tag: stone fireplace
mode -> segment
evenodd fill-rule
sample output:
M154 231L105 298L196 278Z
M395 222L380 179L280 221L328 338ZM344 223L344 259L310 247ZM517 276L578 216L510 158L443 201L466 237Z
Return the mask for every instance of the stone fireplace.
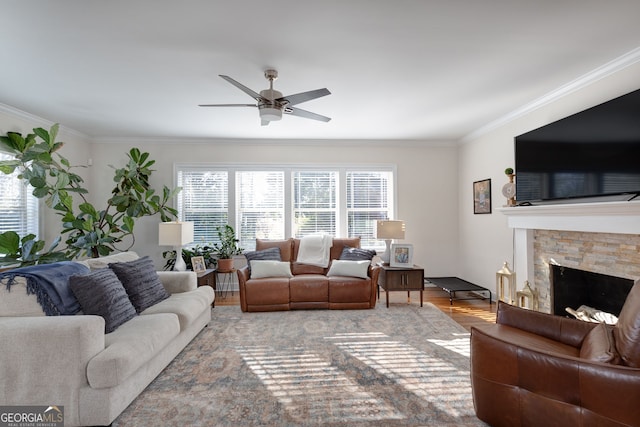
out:
M634 280L640 278L640 201L624 202L589 203L566 205L547 205L506 208L498 210L507 216L509 227L514 228L514 267L518 280L517 288L521 289L526 279L538 293L540 311L550 313L554 311L551 305L550 261L562 266Z

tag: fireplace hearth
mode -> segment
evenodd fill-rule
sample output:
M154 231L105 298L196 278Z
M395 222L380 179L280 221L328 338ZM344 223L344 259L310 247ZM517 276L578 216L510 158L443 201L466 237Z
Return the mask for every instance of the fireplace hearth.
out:
M583 305L618 316L629 292L634 284L633 280L557 265L550 264L551 307L553 314L567 316L566 307L576 309Z

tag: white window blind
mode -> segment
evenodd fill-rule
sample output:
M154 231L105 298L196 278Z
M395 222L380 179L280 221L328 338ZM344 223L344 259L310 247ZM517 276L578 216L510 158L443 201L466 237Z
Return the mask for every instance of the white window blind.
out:
M321 166L235 165L217 165L203 166L177 165L176 185L183 188L178 197L179 219L195 222L196 243L213 243L217 240L216 227L228 223L235 228L241 246L246 250L254 250L255 238L274 239L284 239L290 237L300 237L319 232L345 237L361 237L361 246L371 248L384 248L384 242L374 239L377 219L394 219L394 183L395 171L394 167L376 166L369 168L365 165L349 166Z
M228 223L229 213L228 184L228 171L188 169L177 171L177 185L183 189L178 196L178 204L179 218L184 221L194 221L194 243L202 245L217 242L217 227Z
M0 173L0 232L11 231L15 231L22 237L28 234L33 234L38 236L38 199L32 195L33 188L25 184L25 182L17 178L18 172L8 175ZM0 160L10 160L15 157L5 153L0 153Z
M237 222L238 226L236 231L241 247L253 249L256 238L265 239L285 239L285 210L284 171L238 171L236 175L236 186Z
M337 235L337 209L338 173L330 171L297 171L292 173L293 187L293 201L294 237L300 237L315 233L322 232L332 235Z
M392 173L384 171L359 171L346 173L346 184L347 194L346 201L348 236L361 236L361 246L372 248L384 248L384 243L375 239L375 233L376 221L391 218L392 213L390 200L392 200L391 185Z

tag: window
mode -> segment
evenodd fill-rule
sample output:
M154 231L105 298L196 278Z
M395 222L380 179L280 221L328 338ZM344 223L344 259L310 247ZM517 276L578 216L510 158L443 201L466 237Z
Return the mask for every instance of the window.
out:
M293 236L297 238L319 232L323 232L332 235L337 235L337 223L338 213L337 208L338 176L337 172L324 171L297 171L292 173L293 185L293 207L294 229Z
M280 171L242 171L237 173L237 183L236 187L238 192L236 196L237 204L237 223L236 232L241 242L253 242L256 238L267 239L284 239L285 234L284 183L284 172Z
M22 237L28 234L33 234L38 236L39 232L38 227L38 199L32 195L32 187L25 185L25 182L17 178L18 172L14 172L12 175L0 174L0 232L15 231ZM0 160L12 160L13 156L0 152Z
M372 166L332 167L304 166L216 165L192 167L188 165L176 165L177 185L183 188L178 197L178 212L181 220L194 222L195 243L209 244L217 241L216 227L228 223L234 227L240 241L240 246L247 250L253 250L256 238L277 239L302 236L322 232L337 236L360 236L363 248L385 249L384 241L375 240L375 220L393 218L394 210L394 184L395 168L391 166Z
M194 244L209 244L214 242L214 238L217 234L217 227L228 223L228 208L229 204L228 195L228 171L217 171L202 169L191 169L189 170L179 170L177 174L177 186L182 187L182 191L179 193L178 204L179 218L183 221L189 221L194 222Z
M347 172L346 176L347 180L346 186L347 190L346 206L348 218L348 236L361 236L361 246L381 248L385 246L375 239L375 221L392 218L392 214L390 200L394 199L390 189L391 174L387 172L363 172Z

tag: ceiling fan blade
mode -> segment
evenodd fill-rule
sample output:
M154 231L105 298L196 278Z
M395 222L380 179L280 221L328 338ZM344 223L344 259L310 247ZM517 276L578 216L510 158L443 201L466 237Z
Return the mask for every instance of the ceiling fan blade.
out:
M314 90L281 97L275 101L288 101L288 105L295 105L314 99L332 94L327 88L323 88Z
M228 76L224 75L219 75L219 76L249 95L257 101L259 101L263 99L263 97L258 93L252 90L245 86Z
M201 104L197 106L204 107L256 107L259 105L255 104Z
M291 107L285 107L284 113L305 118L326 122L330 122L331 118L314 113L299 108Z

